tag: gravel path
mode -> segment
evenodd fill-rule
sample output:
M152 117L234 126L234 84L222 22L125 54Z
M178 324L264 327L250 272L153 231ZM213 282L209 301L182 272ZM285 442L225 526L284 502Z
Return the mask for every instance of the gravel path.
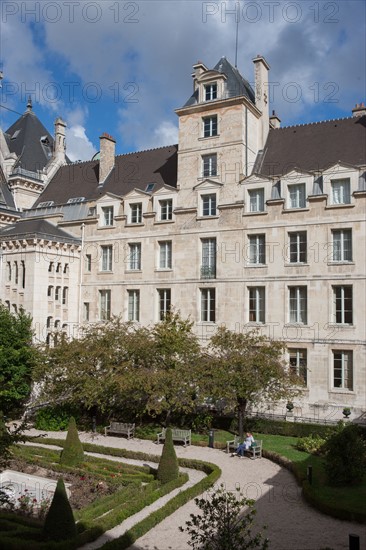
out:
M259 530L263 525L267 525L267 535L270 540L270 550L349 550L349 533L360 535L360 550L366 550L366 526L355 523L337 520L320 513L306 504L301 496L301 492L291 473L265 458L254 460L231 457L222 451L205 447L188 446L187 448L176 446L177 456L203 460L217 464L222 469L222 475L218 483L223 483L228 491L240 487L246 497L255 499L257 512L256 521ZM190 550L186 534L179 531L178 527L184 525L191 513L199 511L192 500L171 515L133 544L129 550ZM86 433L79 436L82 441L92 442L107 446L127 449L160 455L163 447L149 441L136 439L130 440L112 437L96 436ZM103 542L121 534L121 525L105 534ZM65 438L67 434L60 432L48 432L49 437ZM84 548L96 548L98 547L89 545ZM33 434L38 433L32 430L28 433ZM155 508L153 503L151 510Z

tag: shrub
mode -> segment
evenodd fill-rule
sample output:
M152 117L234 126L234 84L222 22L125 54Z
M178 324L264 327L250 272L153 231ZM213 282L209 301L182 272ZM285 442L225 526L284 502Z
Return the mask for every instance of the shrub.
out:
M43 530L43 535L47 538L56 541L66 540L74 537L77 535L77 531L71 507L67 495L64 483L62 478L59 478L51 505L45 519Z
M329 438L325 446L326 451L325 468L330 483L334 485L343 485L350 484L362 481L365 472L366 460L366 449L365 442L361 436L361 432L356 425L351 424Z
M248 431L253 432L272 435L280 435L296 437L305 437L316 434L321 437L326 438L337 430L336 426L323 425L298 422L292 422L277 420L273 420L256 417L247 417L245 420L244 431ZM233 422L231 427L233 432L237 432L237 423Z
M160 482L164 484L169 482L178 478L179 473L179 469L178 462L173 443L172 434L172 430L169 428L167 428L165 436L165 440L164 445L157 472L157 478Z
M320 435L314 434L316 435L311 435L307 437L300 438L296 446L298 450L307 452L312 454L319 455L324 453L324 446L327 440L319 436Z
M75 420L73 417L71 417L69 423L68 431L65 443L60 459L60 464L68 466L78 466L83 462L84 458L84 454L82 445L79 438Z
M53 407L52 406L46 407L37 411L35 419L35 428L40 430L55 431L62 431L67 429L71 416L77 417L76 416L79 411L73 410L70 407L57 405Z

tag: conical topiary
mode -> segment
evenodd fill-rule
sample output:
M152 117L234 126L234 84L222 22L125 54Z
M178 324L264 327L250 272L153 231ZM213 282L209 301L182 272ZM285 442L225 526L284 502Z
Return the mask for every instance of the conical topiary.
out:
M173 443L172 432L170 428L166 428L165 440L164 445L157 472L157 478L160 482L164 484L169 482L178 478L179 473L179 469L178 462Z
M63 464L67 466L76 466L82 463L84 459L84 454L82 445L79 438L77 429L74 417L71 417L69 423L68 431L64 448L61 454L60 460L60 464Z
M64 483L62 478L59 478L57 484L51 505L46 515L43 530L43 535L48 539L56 541L71 539L77 535L77 531L73 514L67 495Z

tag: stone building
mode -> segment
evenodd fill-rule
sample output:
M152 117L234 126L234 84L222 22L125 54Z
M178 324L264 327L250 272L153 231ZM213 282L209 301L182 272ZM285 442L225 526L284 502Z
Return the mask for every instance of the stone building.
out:
M46 156L34 166L35 150L24 164L13 142L28 131L23 119L35 116L29 104L27 112L1 139L2 195L9 211L2 230L1 299L12 311L22 306L33 315L37 338L50 340L55 327L76 335L81 324L103 321L114 315L146 325L161 320L172 305L194 321L197 334L205 342L221 324L238 331L256 328L269 337L285 340L288 347L287 360L291 368L305 378L306 388L295 406L298 416L338 420L345 405L351 407L358 418L366 413L366 278L366 108L358 104L349 118L281 128L279 116L268 111L268 64L262 56L254 58L255 88L223 57L211 71L200 61L193 68L193 92L183 107L176 110L179 121L179 145L115 156L115 141L108 133L100 136L100 153L88 162L70 163L64 153L65 124L58 118L55 127L55 141L44 131L32 134Z

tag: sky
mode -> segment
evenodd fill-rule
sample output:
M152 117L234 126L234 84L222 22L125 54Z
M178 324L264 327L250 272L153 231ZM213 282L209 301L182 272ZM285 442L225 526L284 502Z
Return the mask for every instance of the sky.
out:
M259 54L265 57L270 66L270 110L275 109L284 126L352 116L351 111L355 104L366 101L365 67L366 37L366 3L362 0L312 1L258 0L254 1L142 0L125 1L117 0L47 0L33 1L3 0L0 5L0 70L4 73L0 93L0 126L4 131L25 111L28 95L32 98L34 111L52 135L54 120L60 115L67 123L67 153L71 160L89 160L99 149L99 137L104 131L116 138L116 154L153 148L178 142L178 118L174 110L184 105L192 92L192 66L199 60L211 69L223 55L235 65L236 27L238 31L237 66L242 75L253 85L254 77L253 59Z

